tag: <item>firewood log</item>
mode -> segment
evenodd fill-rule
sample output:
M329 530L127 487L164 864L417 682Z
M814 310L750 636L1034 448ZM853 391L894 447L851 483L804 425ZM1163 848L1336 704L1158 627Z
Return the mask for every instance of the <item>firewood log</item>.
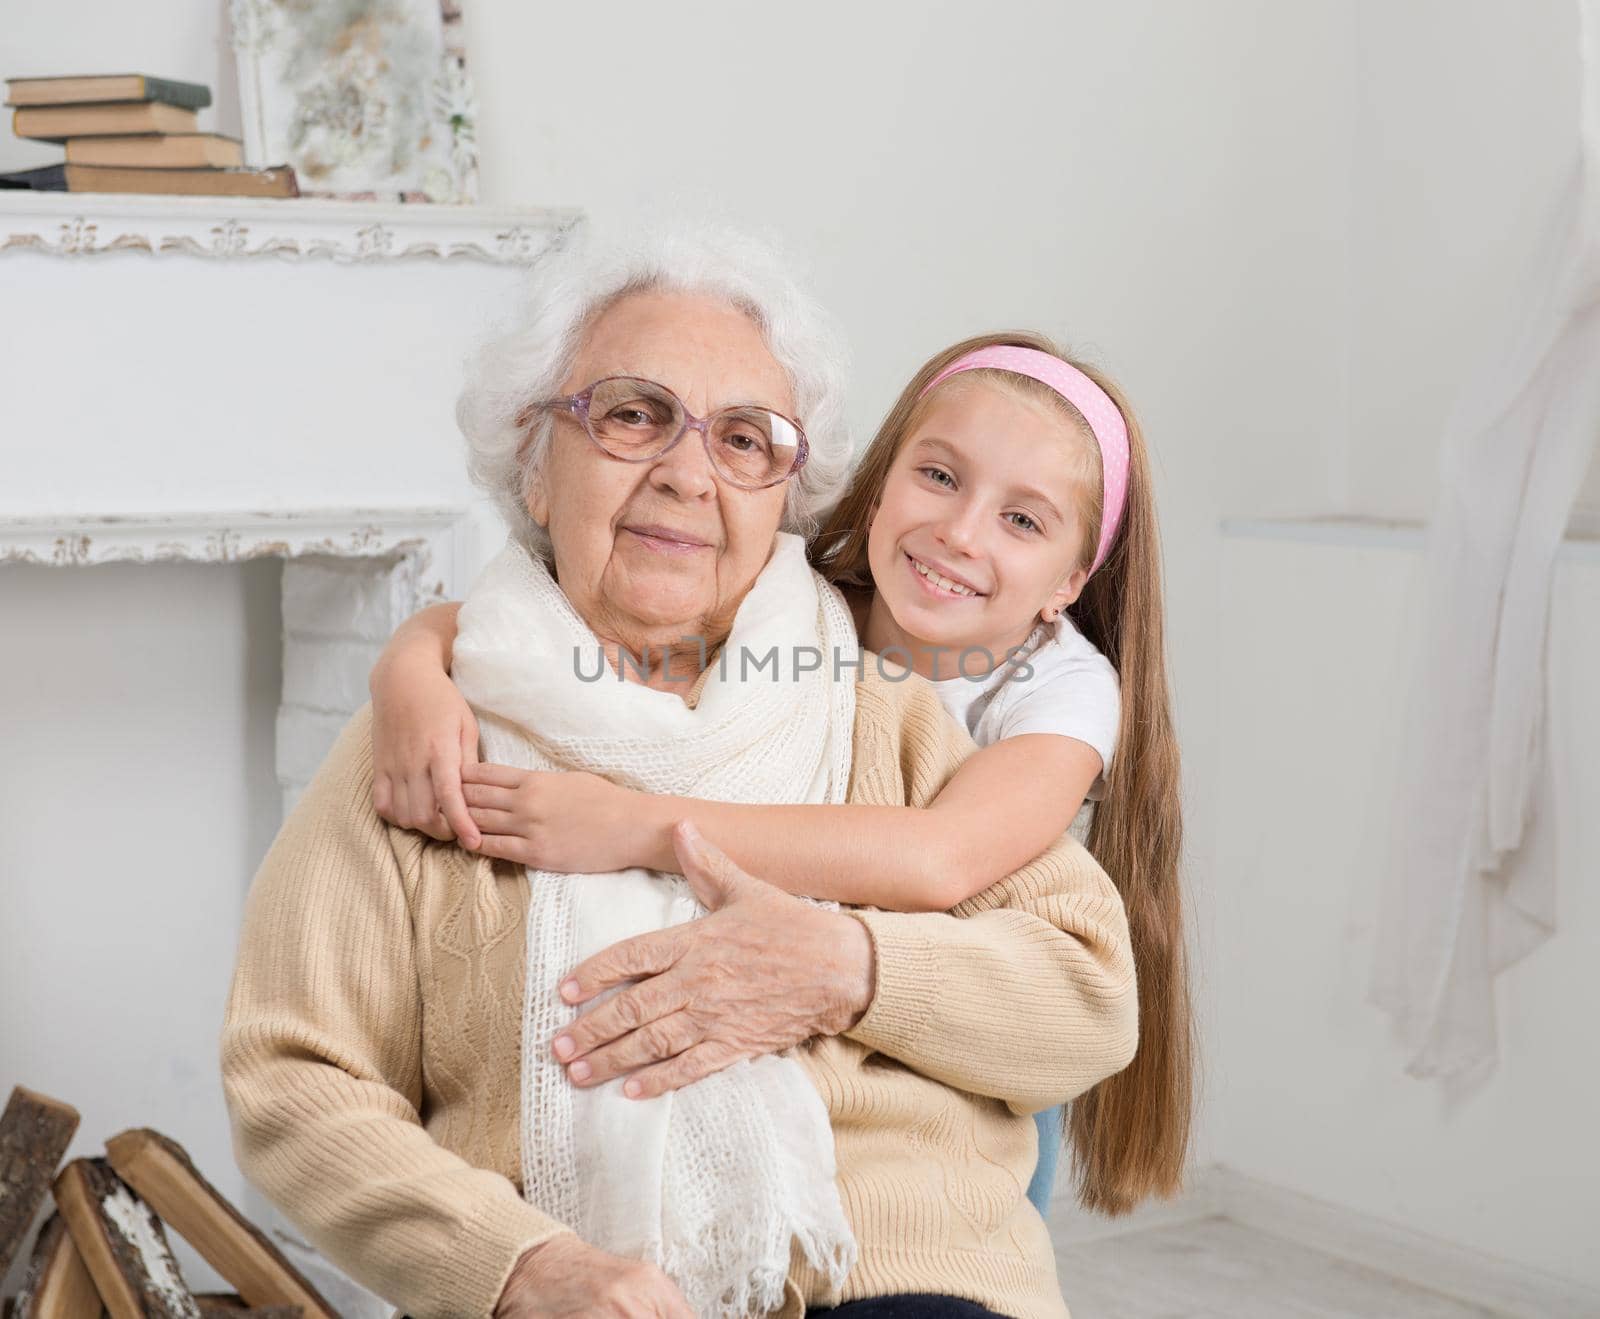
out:
M52 1213L40 1231L14 1310L14 1319L100 1319L104 1311L99 1293L60 1214Z
M201 1319L199 1306L183 1281L159 1220L146 1204L138 1199L104 1159L77 1159L66 1165L53 1186L56 1203L112 1319Z
M200 1174L181 1145L151 1129L132 1129L107 1141L107 1158L117 1174L177 1232L253 1307L298 1306L308 1319L340 1319L335 1310L281 1252Z
M4 1276L20 1249L78 1126L79 1114L68 1105L20 1086L14 1088L0 1120L0 1277Z

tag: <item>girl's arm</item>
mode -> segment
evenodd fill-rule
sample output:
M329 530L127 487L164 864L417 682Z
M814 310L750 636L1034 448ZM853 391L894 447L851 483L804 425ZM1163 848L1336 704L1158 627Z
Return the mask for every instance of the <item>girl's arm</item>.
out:
M744 870L795 894L902 911L942 911L983 890L1039 855L1066 831L1102 767L1099 754L1082 741L1054 734L1028 734L1005 739L971 755L927 808L833 805L739 805L634 792L588 774L526 772L482 764L463 771L470 812L484 834L480 852L547 869L570 871L610 870L636 865L667 871L678 868L670 834L677 820L688 818Z
M477 763L477 727L469 707L449 678L459 603L427 608L402 624L372 671L374 806L389 822L526 865L566 872L602 871L638 866L675 871L672 826L687 817L746 870L795 894L903 911L942 911L985 889L1043 852L1068 828L1102 768L1100 755L1084 742L1054 734L1027 734L1004 739L969 756L927 809L880 806L751 806L636 793L588 773L539 773Z
M457 838L466 846L475 848L482 839L469 814L461 790L462 767L477 764L478 729L471 710L449 678L460 604L448 603L426 608L400 625L372 670L368 683L373 698L372 743L374 763L373 806L381 817L397 826L417 829L439 839Z
M644 865L674 869L671 823L684 816L749 872L796 894L902 911L943 911L987 888L1043 852L1067 830L1102 768L1099 754L1086 744L1057 734L1030 734L1001 740L969 756L928 808L877 806L741 806L668 797L649 799L654 851Z

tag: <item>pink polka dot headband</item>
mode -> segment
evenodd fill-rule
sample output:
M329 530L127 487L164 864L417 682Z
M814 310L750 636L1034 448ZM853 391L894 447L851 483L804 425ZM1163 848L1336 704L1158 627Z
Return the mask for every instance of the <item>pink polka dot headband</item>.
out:
M1113 400L1086 374L1056 356L1034 349L1005 345L980 348L950 363L929 382L919 398L952 375L979 368L996 369L1038 380L1072 403L1087 421L1101 452L1103 481L1102 522L1096 555L1089 571L1091 575L1103 563L1119 529L1125 509L1129 461L1129 445L1126 422Z

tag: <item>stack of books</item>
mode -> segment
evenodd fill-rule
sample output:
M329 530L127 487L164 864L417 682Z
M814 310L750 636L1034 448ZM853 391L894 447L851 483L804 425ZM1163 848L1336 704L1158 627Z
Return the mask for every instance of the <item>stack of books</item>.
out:
M198 130L197 112L211 104L211 90L203 85L137 74L9 79L6 104L13 108L13 130L17 137L65 144L64 162L0 177L0 186L102 193L165 193L267 197L297 197L298 189L292 168L245 169L238 140Z

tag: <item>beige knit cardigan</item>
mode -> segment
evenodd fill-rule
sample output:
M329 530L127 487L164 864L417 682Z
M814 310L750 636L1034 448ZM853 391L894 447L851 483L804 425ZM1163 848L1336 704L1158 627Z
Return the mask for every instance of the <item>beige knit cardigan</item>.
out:
M251 888L222 1039L222 1071L240 1168L332 1261L418 1319L490 1316L515 1260L528 1248L567 1230L520 1197L518 1084L527 872L388 825L373 812L369 711L353 719L276 839ZM875 996L860 1023L844 1035L816 1040L798 1051L831 1116L842 1200L861 1254L840 1292L796 1258L783 1315L872 1295L924 1291L967 1297L1017 1319L1066 1316L1045 1224L1024 1195L1037 1157L1033 1113L1070 1098L1128 1064L1136 1045L1136 996L1125 914L1111 881L1075 840L1066 835L1040 858L946 915L857 910L875 945ZM869 653L858 688L851 803L926 806L973 747L924 681L886 679Z

